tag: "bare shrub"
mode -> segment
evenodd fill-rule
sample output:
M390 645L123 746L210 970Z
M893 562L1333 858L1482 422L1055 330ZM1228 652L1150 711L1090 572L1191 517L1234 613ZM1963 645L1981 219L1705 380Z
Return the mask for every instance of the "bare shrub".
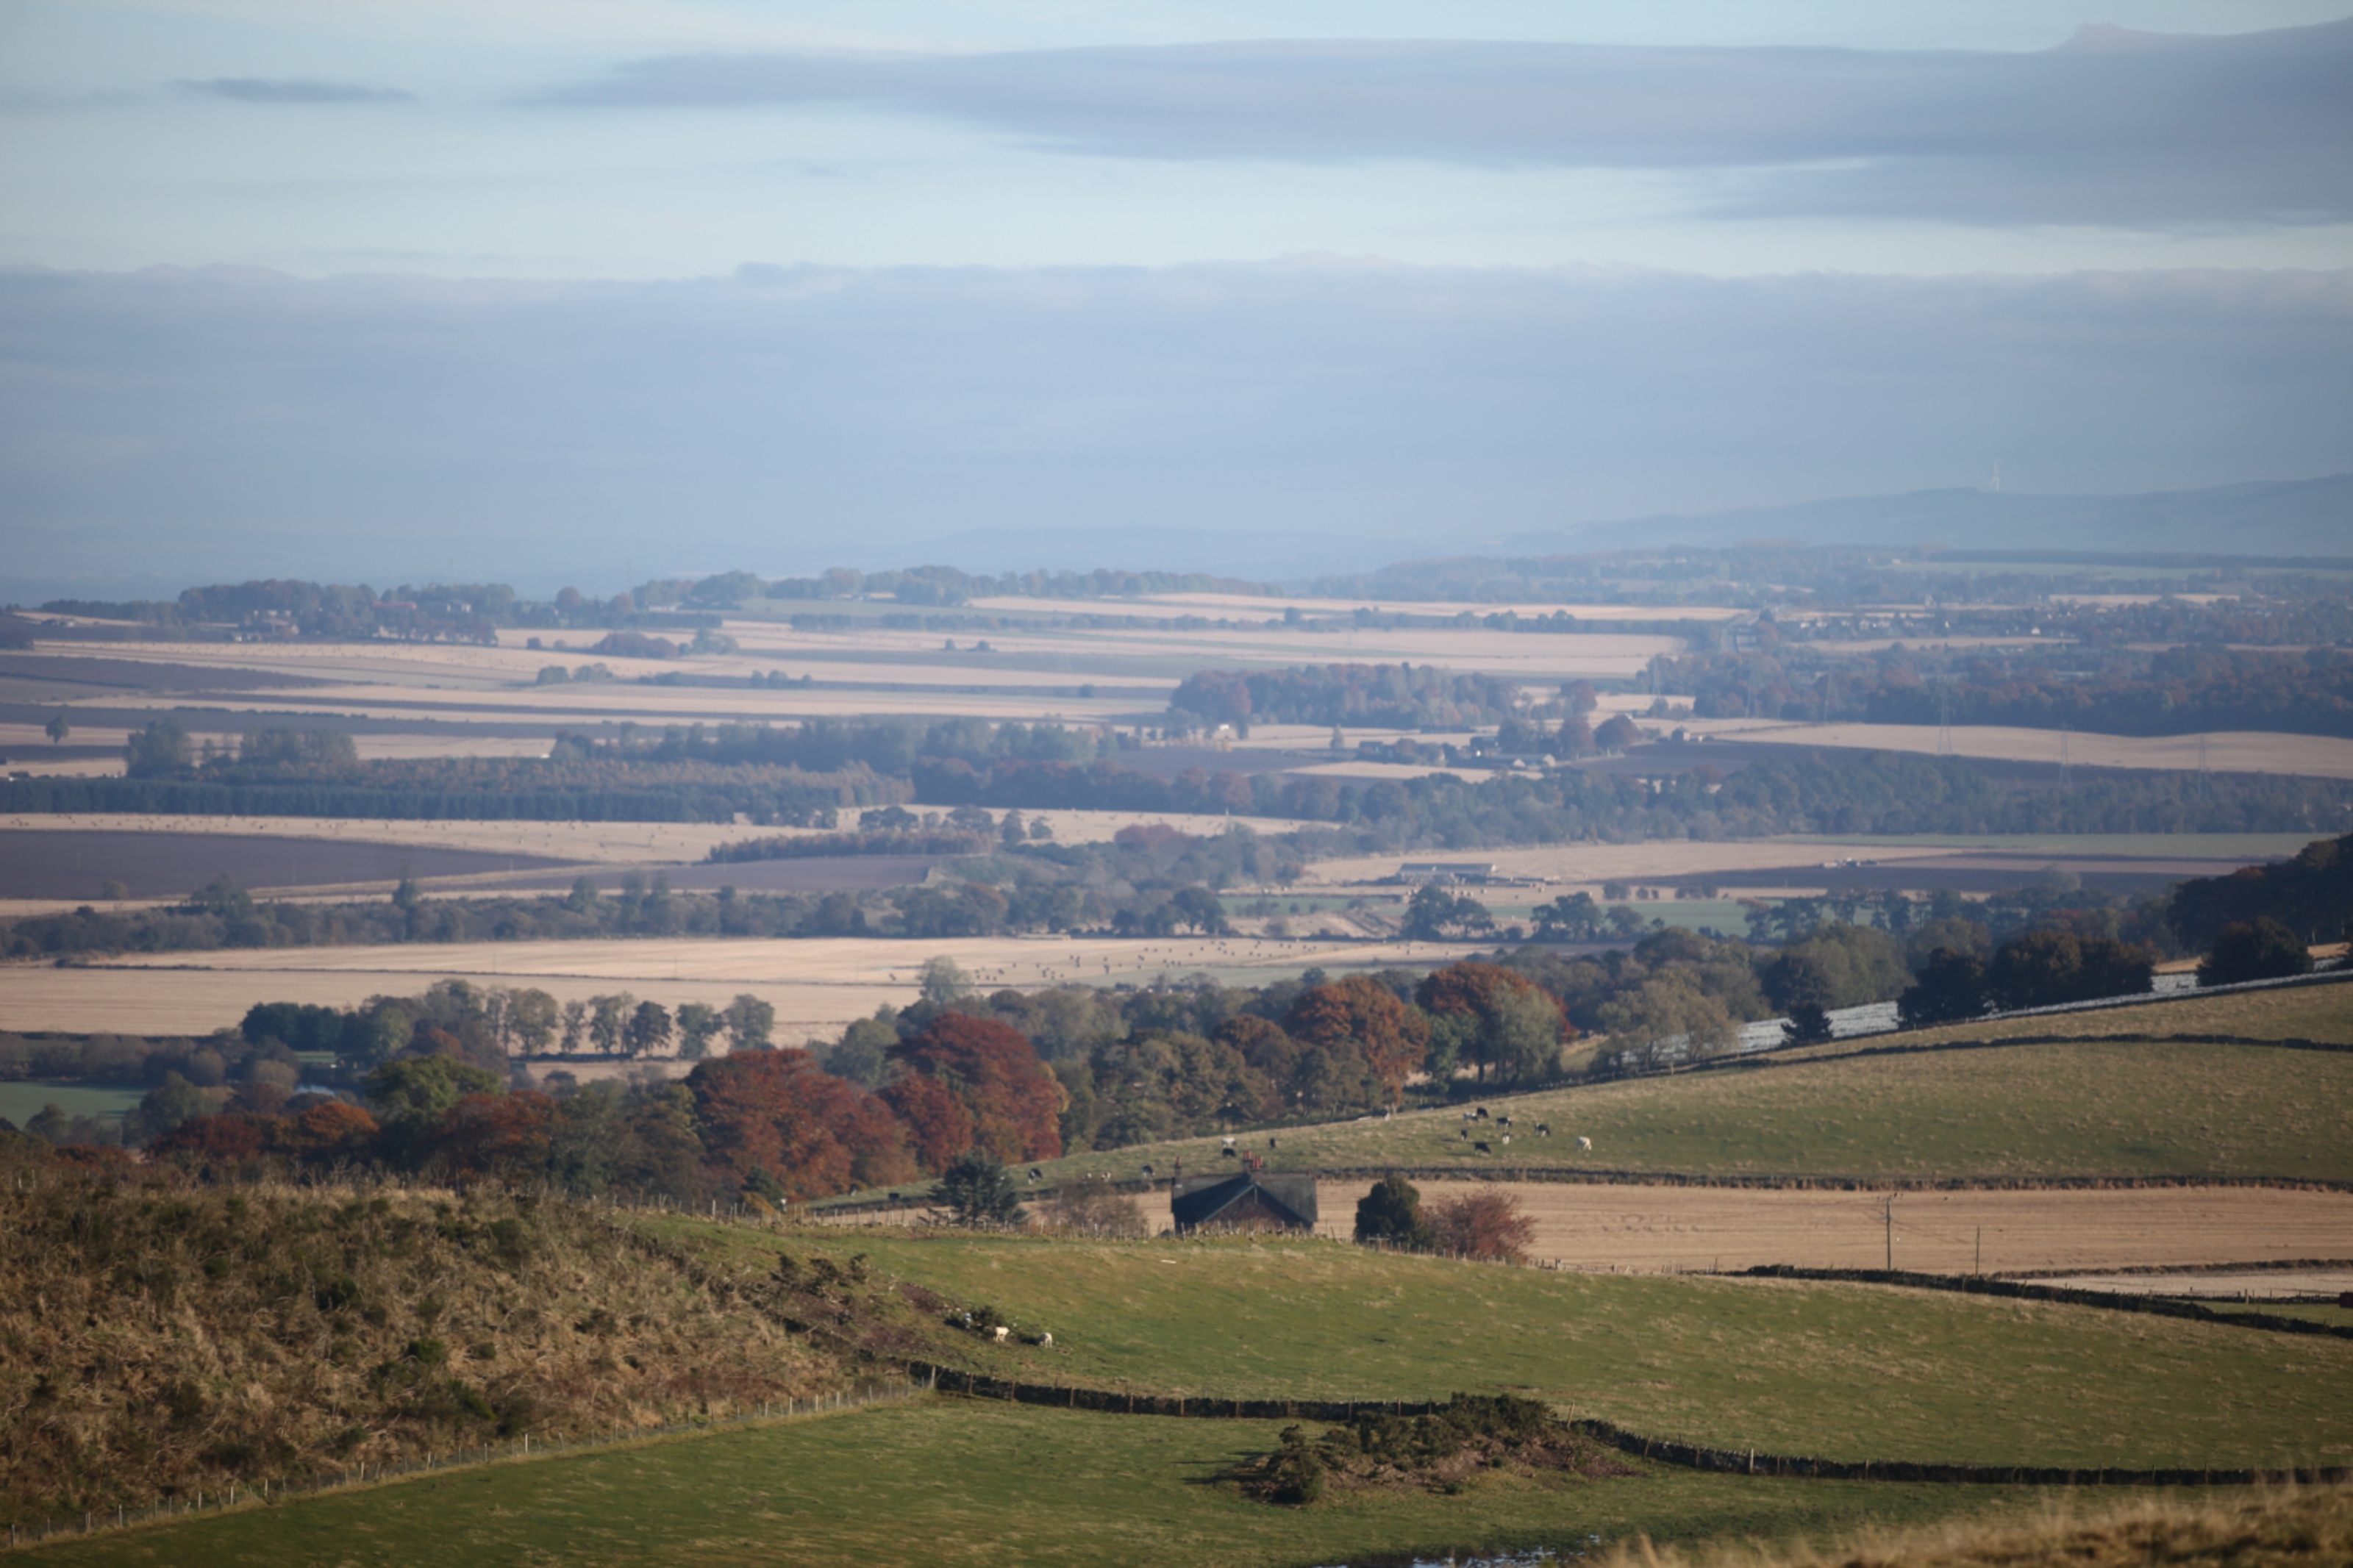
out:
M1527 1264L1536 1228L1535 1221L1525 1214L1518 1197L1487 1189L1440 1198L1423 1210L1431 1230L1435 1249L1445 1255L1480 1260Z
M1054 1199L1042 1206L1041 1222L1046 1228L1080 1235L1110 1237L1142 1237L1149 1235L1149 1226L1135 1199L1120 1192L1106 1179L1090 1174L1062 1187Z

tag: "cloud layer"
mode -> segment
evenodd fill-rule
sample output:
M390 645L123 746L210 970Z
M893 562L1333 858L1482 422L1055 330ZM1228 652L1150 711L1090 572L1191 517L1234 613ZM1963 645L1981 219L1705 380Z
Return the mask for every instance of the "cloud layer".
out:
M2092 224L2139 227L2345 220L2353 206L2353 21L2229 37L2162 37L2089 29L2066 47L2033 54L1774 48L1596 47L1546 44L1260 43L900 58L791 55L684 56L649 59L550 93L543 101L572 106L669 108L849 102L974 121L1067 153L1146 159L1315 161L1405 159L1497 165L1744 171L1713 203L1718 214L1935 217L1982 224Z
M416 101L414 95L404 90L370 88L354 84L295 79L217 78L202 80L184 80L178 83L184 90L248 103L288 105L320 105Z
M1131 270L748 269L735 279L651 285L457 284L206 272L0 275L0 492L9 496L10 574L18 580L110 574L398 575L458 568L541 584L651 570L883 564L967 531L1062 531L1062 549L1094 560L1182 564L1212 555L1207 535L1341 536L1393 558L1598 519L1981 482L1997 462L2014 490L2147 490L2353 469L2353 274L2148 273L2032 279L1807 277L1728 280L1612 271L1524 272L1296 265Z

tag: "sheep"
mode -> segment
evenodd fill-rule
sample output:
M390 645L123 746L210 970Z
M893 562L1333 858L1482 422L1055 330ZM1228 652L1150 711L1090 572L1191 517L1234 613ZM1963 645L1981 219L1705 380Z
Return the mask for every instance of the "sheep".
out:
M1578 1152L1589 1152L1592 1147L1590 1137L1580 1135L1576 1140Z

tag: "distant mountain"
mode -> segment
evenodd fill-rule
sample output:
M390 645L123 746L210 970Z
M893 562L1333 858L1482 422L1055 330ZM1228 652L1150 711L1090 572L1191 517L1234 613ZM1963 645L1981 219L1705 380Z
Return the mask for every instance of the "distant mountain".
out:
M1936 489L1890 496L1840 499L1690 516L1660 515L1506 535L1496 541L1497 552L1512 556L1577 554L1678 544L1721 548L1762 539L1799 544L1903 548L1935 544L1958 551L2353 557L2353 473L2306 480L2251 482L2204 489L2121 495L2037 495L1978 489Z

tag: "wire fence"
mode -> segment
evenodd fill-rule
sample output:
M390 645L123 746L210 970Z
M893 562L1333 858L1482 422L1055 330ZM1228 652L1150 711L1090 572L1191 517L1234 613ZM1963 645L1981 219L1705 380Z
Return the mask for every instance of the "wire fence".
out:
M29 1525L11 1523L6 1542L10 1550L27 1548L59 1539L132 1530L161 1522L174 1522L382 1484L427 1474L440 1474L524 1459L609 1451L666 1437L712 1433L908 1400L928 1393L928 1383L895 1377L809 1398L759 1403L730 1415L614 1429L607 1433L534 1436L528 1433L494 1444L468 1446L399 1463L358 1462L329 1473L250 1484L236 1482L141 1508L90 1509Z

